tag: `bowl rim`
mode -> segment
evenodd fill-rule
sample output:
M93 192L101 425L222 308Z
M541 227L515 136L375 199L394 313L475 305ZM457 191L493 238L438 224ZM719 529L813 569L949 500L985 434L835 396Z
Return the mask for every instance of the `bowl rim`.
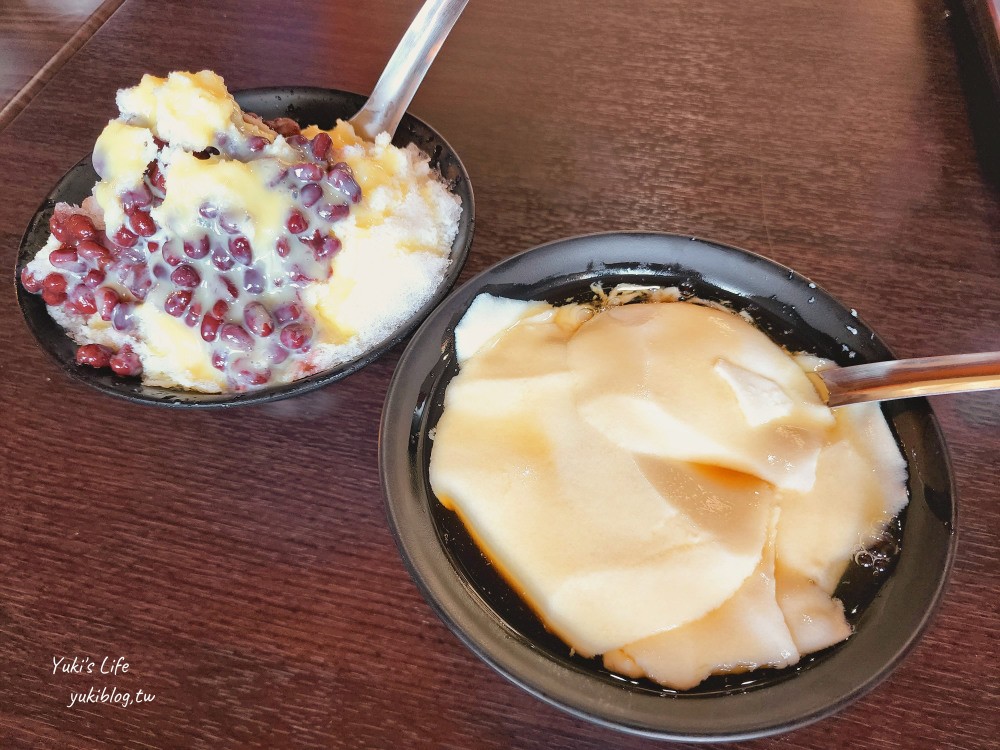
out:
M436 129L408 112L404 116L392 140L397 145L414 142L421 132L441 149L429 155L434 165L442 156L454 160L455 175L451 181L452 192L462 198L462 212L457 233L450 252L450 262L443 277L427 301L390 335L354 358L334 367L285 384L238 393L214 394L142 385L137 378L120 378L108 372L78 365L58 350L76 346L62 328L52 319L40 297L24 290L20 282L20 272L42 246L31 240L48 235L48 221L57 202L72 202L77 204L90 194L89 189L98 178L92 164L92 154L87 155L65 172L36 210L22 235L15 260L14 277L15 294L26 325L40 347L73 381L83 383L107 395L133 403L165 408L198 409L230 408L281 400L314 391L363 369L408 337L447 295L461 274L470 252L475 232L475 198L468 172L459 155ZM295 111L297 101L305 97L337 99L331 109L358 107L366 100L365 96L348 90L308 86L269 86L235 90L231 92L242 108L251 97L273 98L275 106ZM71 188L79 181L89 184L85 194Z
M866 647L873 643L873 633L861 628L851 639L830 649L831 655L792 678L743 693L715 696L680 695L669 699L637 694L624 681L620 688L588 685L565 667L518 638L450 560L438 538L429 505L437 500L425 494L418 442L427 438L422 422L427 396L436 386L432 364L446 358L447 338L475 296L493 286L514 285L520 271L528 284L533 273L569 257L578 263L566 274L600 272L600 267L586 261L593 247L622 239L628 247L660 251L670 247L672 260L690 250L744 259L743 265L797 285L843 313L876 348L890 358L891 352L857 315L811 281L783 265L746 250L690 236L642 231L588 233L544 243L498 262L457 288L422 324L400 357L386 396L379 432L379 471L389 527L408 571L432 609L467 647L508 680L546 702L573 715L606 727L650 738L696 742L747 740L800 728L835 713L883 681L915 645L939 607L954 560L957 542L957 511L955 479L940 429L926 399L910 399L908 409L922 413L948 482L941 500L947 504L947 516L930 529L944 540L931 564L938 575L921 591L922 610L911 614L905 633L896 633L893 645L877 664L860 664L863 680L840 679L834 670L864 634ZM897 587L898 566L864 614L878 606L879 626L886 621L881 612ZM899 562L916 560L919 553L904 547ZM917 523L910 514L903 531ZM817 675L829 678L826 685L818 684ZM684 720L684 711L698 714Z

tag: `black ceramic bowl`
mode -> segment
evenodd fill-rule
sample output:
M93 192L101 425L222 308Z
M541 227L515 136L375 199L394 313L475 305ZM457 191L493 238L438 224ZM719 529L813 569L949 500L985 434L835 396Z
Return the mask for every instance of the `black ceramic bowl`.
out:
M537 696L576 715L616 729L664 739L700 741L747 739L797 728L837 711L884 679L916 641L940 599L956 546L954 490L944 444L928 404L924 398L885 403L882 407L908 462L910 503L892 530L899 550L894 567L881 573L852 564L837 590L856 633L846 642L805 658L795 667L711 678L692 690L679 693L644 680L626 680L603 669L600 660L571 655L567 646L549 633L482 555L459 520L436 501L429 484L430 431L441 416L444 390L456 372L453 330L475 296L483 292L520 299L590 300L595 281L607 289L621 283L680 287L681 292L747 312L775 341L794 351L808 351L846 365L893 358L888 349L858 317L804 277L753 253L685 237L642 233L614 233L561 240L524 252L485 271L452 294L424 323L405 350L388 391L381 426L379 460L389 521L404 561L430 604L466 645L510 680Z
M134 402L173 407L226 407L277 400L312 391L363 368L405 338L445 296L459 275L471 246L474 230L474 199L469 177L458 156L443 138L429 126L411 115L405 115L392 141L397 147L413 143L430 157L431 166L440 172L451 189L462 201L462 215L447 274L432 297L415 315L388 338L355 358L336 367L287 384L238 394L205 394L143 385L138 378L119 378L106 369L99 370L75 364L76 345L50 317L40 296L27 293L16 280L18 301L28 326L40 345L68 375L105 393ZM359 110L367 98L350 92L317 88L292 87L254 89L233 93L241 107L268 119L281 116L290 117L303 125L317 124L322 128L332 127L338 119L347 119ZM49 232L48 223L57 202L78 204L89 195L97 177L89 155L67 172L36 212L22 239L16 264L16 279L20 279L20 271L46 242Z

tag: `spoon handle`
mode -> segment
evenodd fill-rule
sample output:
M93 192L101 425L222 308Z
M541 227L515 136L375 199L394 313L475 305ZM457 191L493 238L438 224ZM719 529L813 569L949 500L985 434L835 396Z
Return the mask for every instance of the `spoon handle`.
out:
M442 44L469 0L427 0L413 20L387 64L370 97L361 110L349 120L358 134L371 141L381 132L393 134Z
M831 407L860 402L898 399L906 397L925 396L967 391L1000 389L1000 352L977 353L897 360L859 365L808 374L821 397Z

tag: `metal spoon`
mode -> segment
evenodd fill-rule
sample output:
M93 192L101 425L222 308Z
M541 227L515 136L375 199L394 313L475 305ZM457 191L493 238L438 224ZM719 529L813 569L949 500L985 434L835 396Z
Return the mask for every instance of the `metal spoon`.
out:
M442 44L469 0L427 0L413 20L387 64L370 97L361 109L349 121L360 136L372 141L381 132L393 134Z
M1000 351L886 361L807 373L822 400L831 407L869 401L877 401L969 391L1000 389Z

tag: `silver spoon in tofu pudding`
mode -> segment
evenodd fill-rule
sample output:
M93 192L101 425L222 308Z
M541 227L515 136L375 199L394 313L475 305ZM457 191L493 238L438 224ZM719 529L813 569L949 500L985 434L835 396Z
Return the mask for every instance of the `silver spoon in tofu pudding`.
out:
M432 128L404 111L468 0L428 0L408 29L369 99L341 90L279 87L229 92L222 78L210 71L144 77L138 85L117 92L118 117L108 123L89 157L68 172L39 209L23 239L18 258L18 298L27 323L44 349L74 378L127 400L175 406L224 406L283 398L312 390L364 367L411 332L455 282L472 242L474 205L467 173L454 151Z
M1000 351L886 361L806 373L823 401L832 407L855 403L972 391L1000 389Z

